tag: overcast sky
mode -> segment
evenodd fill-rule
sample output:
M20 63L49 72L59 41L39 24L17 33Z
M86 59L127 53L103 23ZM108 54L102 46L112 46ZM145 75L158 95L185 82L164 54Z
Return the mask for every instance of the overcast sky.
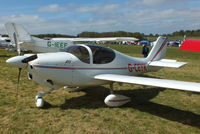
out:
M0 0L0 33L5 33L4 23L9 22L14 22L23 25L31 34L48 33L68 34L75 35L84 31L106 32L115 31L119 31L119 30L131 32L141 32L147 34L151 33L156 34L171 33L178 30L191 30L200 29L200 0Z

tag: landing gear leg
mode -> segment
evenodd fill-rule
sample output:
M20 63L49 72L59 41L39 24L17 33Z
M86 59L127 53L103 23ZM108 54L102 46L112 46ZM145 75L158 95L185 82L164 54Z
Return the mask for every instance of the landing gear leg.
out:
M43 95L48 94L54 90L56 90L52 88L52 89L47 90L49 91L44 91L37 94L35 100L36 98L36 107L39 107L40 108L44 106L44 99L42 97Z
M110 84L110 94L114 94L114 92L113 88L114 82L113 82L111 83Z

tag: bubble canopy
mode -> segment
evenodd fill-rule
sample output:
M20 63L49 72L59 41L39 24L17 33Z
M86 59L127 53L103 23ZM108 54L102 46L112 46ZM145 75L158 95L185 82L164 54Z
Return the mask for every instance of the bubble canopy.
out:
M112 49L101 46L95 45L71 45L69 46L62 51L67 52L73 54L75 56L81 61L85 63L90 63L90 59L92 58L93 59L92 62L94 64L104 64L109 63L113 61L115 57L115 53ZM91 55L90 53L91 51Z

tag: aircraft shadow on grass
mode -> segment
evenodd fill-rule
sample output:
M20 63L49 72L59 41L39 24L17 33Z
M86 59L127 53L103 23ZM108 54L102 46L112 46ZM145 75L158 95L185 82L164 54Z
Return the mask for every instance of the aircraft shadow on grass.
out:
M11 55L0 55L0 58L8 58L9 56L9 58L13 56Z
M165 90L164 88L149 88L147 89L126 90L116 90L115 93L118 94L123 94L123 95L131 97L132 101L121 107L119 108L131 108L136 109L140 111L152 114L152 115L160 117L169 120L177 122L194 127L200 128L200 115L189 111L181 110L168 106L151 102L150 100L157 96L159 93ZM104 103L103 101L105 98L109 93L109 89L102 86L98 86L100 87L95 87L84 89L86 90L83 91L87 93L83 96L69 99L66 99L64 104L62 104L59 106L54 106L46 102L44 109L55 108L53 107L58 107L64 110L67 109L78 109L82 108L91 109L102 108L107 107Z

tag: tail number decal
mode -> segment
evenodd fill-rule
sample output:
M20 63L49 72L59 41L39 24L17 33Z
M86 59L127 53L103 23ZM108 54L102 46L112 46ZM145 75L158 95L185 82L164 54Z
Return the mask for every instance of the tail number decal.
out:
M54 47L63 49L64 48L68 45L67 44L66 42L56 42L48 41L47 44L48 47Z
M136 72L146 72L147 70L147 68L145 64L128 64L128 68L129 72L133 72L133 70Z

